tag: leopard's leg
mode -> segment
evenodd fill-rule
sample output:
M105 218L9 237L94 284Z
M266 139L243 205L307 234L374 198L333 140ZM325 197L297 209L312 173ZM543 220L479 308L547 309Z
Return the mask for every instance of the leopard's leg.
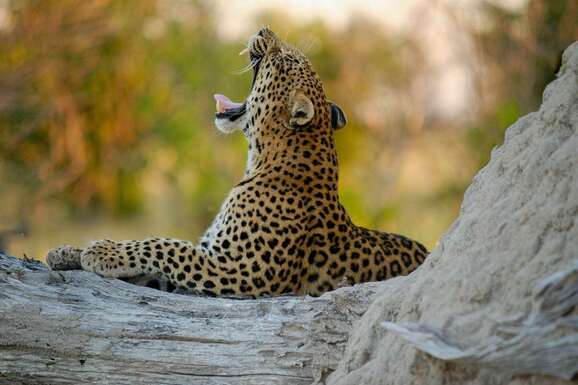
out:
M73 270L82 269L81 256L83 249L71 246L63 246L50 250L46 258L47 263L55 270ZM155 274L142 274L134 276L118 277L124 281L135 285L149 287L164 291L171 292L175 291L176 287L170 280L161 273Z
M263 281L258 275L249 281L248 274L248 266L238 261L233 261L214 254L202 246L195 246L191 242L173 239L152 238L141 241L124 241L118 242L107 240L96 241L80 252L78 259L83 270L92 271L102 276L120 278L129 278L144 275L161 275L169 280L173 285L192 291L213 295L243 295L256 296L266 293L265 288L259 284ZM50 252L46 261L55 269L65 269L76 268L74 264L57 264L59 252L67 248L59 248Z
M353 283L358 283L377 280L382 280L398 276L404 276L409 274L418 268L425 260L429 254L427 249L420 243L401 235L362 228L357 228L357 233L355 239L359 241L352 244L361 244L361 247L353 248L352 256L354 252L356 257L351 264L354 268L355 273L351 276Z

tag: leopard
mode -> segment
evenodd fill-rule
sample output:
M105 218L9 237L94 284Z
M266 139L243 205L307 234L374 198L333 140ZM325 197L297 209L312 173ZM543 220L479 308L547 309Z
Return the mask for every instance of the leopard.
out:
M264 296L299 295L319 296L338 287L408 275L425 261L429 251L422 244L402 235L374 230L355 225L340 201L338 189L338 162L334 133L348 123L345 114L337 104L326 98L324 86L309 60L300 50L281 40L268 28L263 28L250 37L242 54L248 54L252 80L248 97L241 103L234 102L224 95L216 94L215 126L225 134L241 130L248 143L247 163L241 180L232 188L213 221L198 242L156 237L140 240L114 241L110 239L94 241L84 248L62 246L49 251L46 260L53 270L83 269L102 276L123 279L129 282L170 291L176 288L196 294L212 296L244 296L256 298Z

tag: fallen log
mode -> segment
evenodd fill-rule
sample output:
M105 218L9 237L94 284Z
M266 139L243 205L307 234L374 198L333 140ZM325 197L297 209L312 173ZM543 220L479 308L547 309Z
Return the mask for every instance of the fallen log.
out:
M207 384L308 384L321 380L337 366L353 324L365 311L378 291L385 283L373 283L340 289L317 298L292 296L258 299L227 299L167 293L82 271L53 272L40 262L22 260L0 254L0 384L170 384L182 383Z

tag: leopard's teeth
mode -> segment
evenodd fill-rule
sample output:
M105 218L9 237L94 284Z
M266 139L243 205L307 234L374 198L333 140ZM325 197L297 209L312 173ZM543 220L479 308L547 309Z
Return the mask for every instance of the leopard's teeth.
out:
M225 111L226 109L223 105L223 103L219 100L217 100L216 103L216 108L217 112L221 113Z

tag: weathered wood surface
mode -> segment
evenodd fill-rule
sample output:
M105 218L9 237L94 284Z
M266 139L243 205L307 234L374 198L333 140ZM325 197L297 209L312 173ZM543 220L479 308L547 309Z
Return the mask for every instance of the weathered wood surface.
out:
M365 311L375 295L386 283L365 284L352 288L343 288L318 298L304 297L285 297L254 300L239 300L170 294L81 271L52 272L39 262L27 262L0 254L0 384L207 384L309 384L321 380L337 366L353 324Z

